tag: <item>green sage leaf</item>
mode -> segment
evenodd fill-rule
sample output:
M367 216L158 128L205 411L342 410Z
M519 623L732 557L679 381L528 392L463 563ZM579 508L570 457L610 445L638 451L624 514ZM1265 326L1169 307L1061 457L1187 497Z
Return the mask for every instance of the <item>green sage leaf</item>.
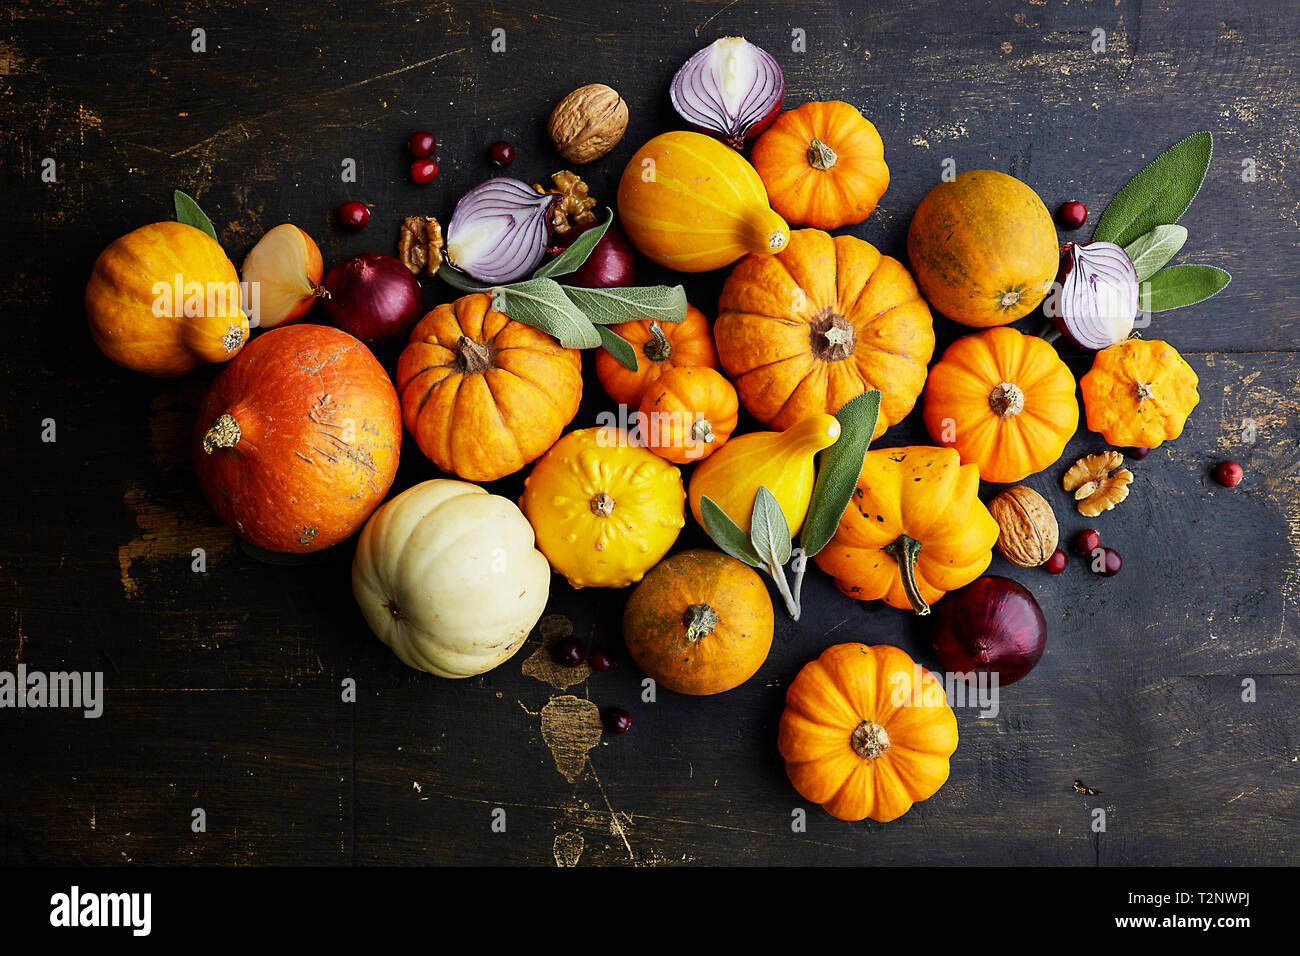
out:
M217 236L210 220L196 202L189 195L179 190L174 190L174 204L176 219L179 222L201 230L215 240Z
M604 223L585 231L562 252L553 259L545 263L534 272L533 278L541 278L570 274L577 271L585 262L613 222L613 212L606 207L607 216Z
M534 327L554 337L566 348L592 348L602 344L602 340L591 321L573 304L554 280L547 278L526 280L493 289L493 308L513 319Z
M791 534L787 520L777 499L765 486L761 486L756 494L751 521L751 540L755 550L774 571L790 560L792 550Z
M680 322L685 318L687 302L683 286L659 286L589 289L564 286L564 292L592 323L599 325L638 320L656 320L662 322Z
M1198 264L1182 264L1162 269L1140 286L1139 309L1145 312L1161 312L1192 305L1213 296L1229 284L1231 277L1226 271L1213 266Z
M622 336L603 325L599 325L595 327L602 341L602 347L607 351L623 366L634 372L638 371L638 362L635 348Z
M1092 241L1108 241L1126 247L1156 226L1176 223L1195 197L1203 183L1213 151L1212 133L1205 131L1189 136L1160 155L1139 173L1120 191L1103 212Z
M1188 230L1180 224L1158 225L1126 247L1124 251L1134 264L1139 282L1145 281L1166 265L1175 256L1185 243L1188 236Z
M833 537L860 478L865 459L879 416L881 394L880 390L869 390L849 401L835 415L842 428L838 440L822 453L807 516L800 537L800 546L808 559L819 552Z
M705 531L720 549L731 556L756 568L762 568L767 564L754 549L749 535L741 528L708 496L702 496L700 502L701 516Z
M455 288L468 293L492 291L493 287L479 283L467 274L444 261L438 269L438 277Z

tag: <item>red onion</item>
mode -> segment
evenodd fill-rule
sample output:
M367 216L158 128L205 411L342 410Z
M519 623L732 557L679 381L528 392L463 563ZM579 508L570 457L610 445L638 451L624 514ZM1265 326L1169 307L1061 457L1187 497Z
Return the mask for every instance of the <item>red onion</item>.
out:
M556 277L561 284L585 288L600 288L629 287L636 284L637 268L635 252L624 234L615 226L611 225L579 269L571 275Z
M721 139L737 149L763 132L777 118L784 100L785 84L780 66L772 55L742 37L724 37L694 54L676 73L670 87L671 102L678 114L695 129Z
M1063 249L1057 289L1047 298L1046 311L1061 332L1083 348L1101 350L1125 340L1132 332L1137 311L1139 288L1135 267L1121 246L1109 242L1100 241L1087 244L1067 243Z
M497 178L485 182L467 192L457 204L447 228L444 252L449 263L480 282L490 284L506 284L526 277L534 271L544 258L547 246L548 232L547 214L552 204L559 199L556 194L540 194L521 180Z
M999 685L1011 684L1026 675L1041 658L1046 642L1046 622L1040 607L1031 593L1020 584L1008 578L990 575L979 578L971 584L947 595L935 605L934 644L943 668L951 673L997 673Z
M330 297L322 299L321 306L332 323L372 347L404 338L423 314L422 290L410 271L397 258L377 253L366 253L347 260L330 271L323 284Z

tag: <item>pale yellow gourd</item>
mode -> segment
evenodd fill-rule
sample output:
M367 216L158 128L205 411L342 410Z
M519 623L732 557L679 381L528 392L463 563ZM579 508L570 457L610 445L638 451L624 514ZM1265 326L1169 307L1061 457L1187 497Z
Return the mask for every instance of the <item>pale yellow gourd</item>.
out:
M760 487L768 488L782 508L792 535L797 535L807 515L815 479L814 459L817 453L835 443L840 435L840 423L831 414L819 413L803 419L782 432L762 431L735 437L694 469L689 488L690 507L697 521L702 524L700 499L706 495L743 530L749 532L754 502Z

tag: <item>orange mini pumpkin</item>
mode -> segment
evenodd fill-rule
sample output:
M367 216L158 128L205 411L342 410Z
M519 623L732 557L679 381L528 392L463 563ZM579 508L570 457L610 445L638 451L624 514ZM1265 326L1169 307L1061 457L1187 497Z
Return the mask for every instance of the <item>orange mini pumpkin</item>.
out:
M735 389L719 372L704 366L684 366L666 370L645 393L639 409L643 417L639 426L648 448L669 461L680 464L703 460L728 441L737 424L739 404Z
M1181 435L1187 418L1199 402L1198 375L1172 346L1160 340L1129 339L1099 352L1090 371L1080 380L1089 430L1100 433L1112 446L1154 448Z
M808 103L782 114L754 145L750 159L765 185L772 208L792 225L805 225L828 230L864 221L871 213L889 185L889 170L884 160L883 142L875 126L850 104L838 101Z
M780 431L817 413L835 413L848 401L871 388L882 391L881 406L874 437L909 414L923 387L935 343L931 314L914 281L902 264L853 236L832 237L819 229L795 230L785 251L776 256L750 256L739 262L725 281L714 331L719 357L746 408L759 420Z
M1077 428L1079 417L1073 374L1046 340L1008 328L994 328L957 339L929 372L922 416L934 441L958 449L963 463L975 463L983 480L1000 483L1015 483L1056 463Z
M638 320L611 325L610 329L628 341L636 352L639 367L634 371L625 367L605 349L596 350L595 365L598 379L611 398L632 408L638 407L646 391L666 369L688 366L718 367L718 358L708 318L698 309L688 304L685 318L681 322L663 323L653 320Z
M958 726L940 680L896 647L849 643L832 646L802 669L788 689L778 735L778 747L794 789L838 819L853 821L869 818L889 823L938 791L949 777L950 759L958 744Z
M583 393L579 351L562 347L553 337L491 308L492 296L477 292L436 308L419 321L397 363L397 384L405 423L422 451L439 469L472 481L490 481L512 474L548 451L576 413Z

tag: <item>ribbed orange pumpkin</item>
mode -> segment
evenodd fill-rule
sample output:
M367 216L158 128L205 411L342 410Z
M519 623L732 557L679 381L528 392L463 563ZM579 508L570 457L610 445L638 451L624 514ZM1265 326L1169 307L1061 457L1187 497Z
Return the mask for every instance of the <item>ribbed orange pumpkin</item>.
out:
M638 407L646 390L669 368L693 366L718 367L718 358L709 321L699 309L688 305L685 318L679 323L662 323L652 320L639 320L616 324L608 327L631 344L637 355L638 367L635 371L629 370L604 349L596 350L595 365L598 379L611 398L634 409Z
M722 365L734 383L745 407L759 420L779 430L817 413L835 413L848 401L867 390L878 389L883 393L875 437L910 413L922 389L935 341L930 311L905 267L863 240L809 229L795 231L786 250L776 257L749 256L736 265L724 285L714 332Z
M440 469L472 481L490 481L512 474L548 451L575 415L582 395L581 362L578 350L563 348L552 337L491 308L492 296L479 292L437 307L416 325L396 367L404 421L422 451Z
M1073 375L1051 345L1042 339L1008 328L994 328L957 339L929 372L922 415L934 441L957 449L963 463L975 463L983 480L1000 483L1015 483L1056 463L1078 426L1079 414Z
M739 405L735 389L718 371L702 366L667 369L644 394L639 410L643 417L639 425L650 450L669 461L680 464L703 460L728 441L737 424Z

